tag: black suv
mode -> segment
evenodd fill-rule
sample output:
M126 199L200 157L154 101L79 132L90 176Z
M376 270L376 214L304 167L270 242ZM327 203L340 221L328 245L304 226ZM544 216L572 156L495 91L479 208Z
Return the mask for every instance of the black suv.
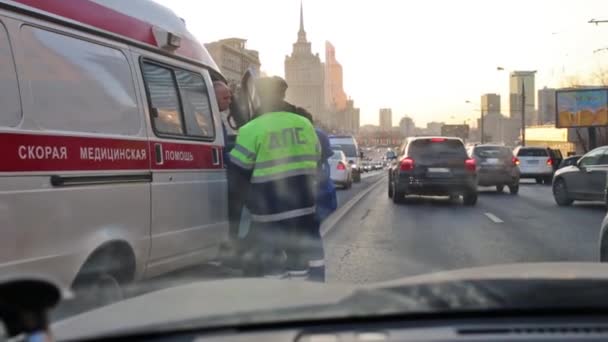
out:
M468 157L462 140L450 137L416 137L407 139L401 148L398 155L389 172L388 196L396 203L401 203L406 195L449 196L454 199L462 195L464 205L475 205L477 200L477 173L475 160Z

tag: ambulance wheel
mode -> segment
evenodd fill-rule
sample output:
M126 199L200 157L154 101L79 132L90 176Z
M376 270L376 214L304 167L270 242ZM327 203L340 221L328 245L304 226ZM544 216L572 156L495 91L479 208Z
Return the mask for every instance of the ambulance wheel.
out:
M91 255L84 265L74 281L72 287L74 295L75 307L86 310L120 301L124 298L124 287L132 281L134 277L135 267L135 258L129 247L126 247L121 244L109 246L98 251Z

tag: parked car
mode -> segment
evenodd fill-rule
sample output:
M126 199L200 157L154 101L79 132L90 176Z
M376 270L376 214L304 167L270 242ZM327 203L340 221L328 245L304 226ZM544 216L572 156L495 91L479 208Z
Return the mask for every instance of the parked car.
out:
M560 164L559 165L558 169L560 169L567 166L576 165L576 164L581 157L581 155L576 155L572 156L569 156L562 160Z
M555 162L552 156L552 154L549 148L537 147L527 147L519 146L513 151L513 155L519 159L520 178L534 178L538 184L550 184L553 176Z
M468 157L462 140L450 137L413 137L406 140L401 149L395 163L390 167L388 185L388 196L396 203L401 203L406 195L417 195L448 196L455 198L462 196L465 205L475 205L477 201L477 172L475 159Z
M608 146L602 146L591 151L581 157L576 164L560 168L555 174L553 181L553 193L556 203L561 206L570 205L574 200L585 201L605 201L606 187L606 180L608 168Z
M342 150L337 150L333 150L334 153L328 161L330 169L330 177L334 184L339 185L346 189L351 188L353 181L352 174L352 170L344 153Z
M506 185L511 194L517 194L519 190L519 185L520 171L518 166L520 162L517 157L513 156L511 151L508 147L488 144L474 146L469 148L469 156L475 159L477 164L478 185L483 186L495 186L497 191L501 193Z
M362 162L363 152L360 151L358 144L354 136L350 135L333 135L329 137L332 148L339 149L343 151L352 169L353 175L353 181L356 183L360 182L361 178L360 176L363 171L363 167Z

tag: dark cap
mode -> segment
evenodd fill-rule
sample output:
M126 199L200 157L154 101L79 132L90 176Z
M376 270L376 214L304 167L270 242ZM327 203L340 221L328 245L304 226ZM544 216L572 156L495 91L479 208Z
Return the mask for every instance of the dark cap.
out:
M285 80L280 77L275 76L273 77L265 77L259 78L256 82L256 89L258 93L261 97L269 97L276 98L277 94L282 99L285 95L288 86Z

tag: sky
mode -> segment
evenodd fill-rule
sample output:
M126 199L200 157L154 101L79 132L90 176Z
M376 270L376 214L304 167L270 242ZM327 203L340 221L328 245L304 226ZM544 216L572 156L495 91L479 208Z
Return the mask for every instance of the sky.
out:
M536 88L561 86L573 77L584 80L599 68L608 67L608 50L593 52L608 46L608 24L588 24L589 19L608 19L608 0L488 0L484 1L462 0L303 0L305 29L313 50L324 59L324 42L329 39L336 48L336 56L344 70L344 89L361 110L361 124L378 124L379 108L392 107L394 126L405 115L412 117L419 127L431 121L459 123L479 115L480 96L484 93L500 93L502 100L502 112L508 114L509 70L536 70ZM290 54L298 32L300 0L229 0L213 1L191 0L156 0L184 19L189 30L203 43L230 37L247 38L247 47L259 51L263 71L270 75L284 76L284 57ZM497 71L497 66L503 67L506 71Z

